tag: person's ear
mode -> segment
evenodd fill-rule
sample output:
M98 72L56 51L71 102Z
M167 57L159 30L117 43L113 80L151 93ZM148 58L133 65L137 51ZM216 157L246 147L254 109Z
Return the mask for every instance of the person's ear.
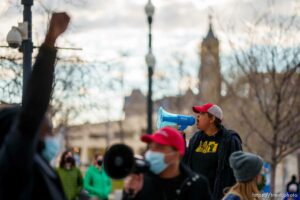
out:
M216 118L217 117L213 116L211 117L209 122L212 124L213 124L216 119Z

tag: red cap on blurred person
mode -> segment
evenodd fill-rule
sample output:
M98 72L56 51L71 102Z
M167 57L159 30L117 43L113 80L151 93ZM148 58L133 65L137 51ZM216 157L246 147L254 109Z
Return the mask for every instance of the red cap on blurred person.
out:
M151 135L143 135L140 140L146 143L150 143L152 142L157 143L163 145L171 146L178 150L181 156L182 155L183 156L185 152L185 143L183 137L179 131L171 127L163 127Z
M223 113L221 108L215 104L211 103L209 103L199 106L193 106L193 111L196 113L209 113L217 118L221 120L223 120Z

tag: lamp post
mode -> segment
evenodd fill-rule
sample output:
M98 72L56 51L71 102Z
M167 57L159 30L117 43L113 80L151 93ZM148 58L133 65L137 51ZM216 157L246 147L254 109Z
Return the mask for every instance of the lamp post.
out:
M26 86L29 77L30 77L32 61L32 53L33 49L32 38L32 15L31 8L33 4L33 0L22 0L22 3L24 7L23 14L23 20L25 23L26 21L28 26L27 39L22 41L22 45L21 49L23 53L23 92L22 99L23 99Z
M147 134L151 134L152 132L152 113L153 109L152 94L152 79L155 63L155 58L153 54L152 53L152 24L154 11L155 9L152 3L151 4L151 0L148 0L148 2L146 6L145 5L145 10L147 17L148 25L149 29L148 38L148 53L146 56L146 62L148 69L148 87L147 106Z

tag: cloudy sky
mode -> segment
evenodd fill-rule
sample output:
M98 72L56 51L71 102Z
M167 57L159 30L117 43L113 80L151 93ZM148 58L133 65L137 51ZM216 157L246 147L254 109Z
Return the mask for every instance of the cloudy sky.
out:
M41 4L49 11L67 11L72 17L71 29L58 41L60 46L82 47L83 51L73 52L60 52L63 56L76 55L91 63L120 59L120 54L126 53L127 56L122 58L122 63L125 67L126 95L133 88L138 88L146 92L147 72L144 57L147 52L147 36L148 30L144 8L148 0L64 0L40 0L39 2L35 1L33 12L33 39L36 45L41 43L46 27L47 16L41 8ZM221 54L222 58L232 53L230 47L227 42L228 38L239 44L243 44L249 28L253 27L260 16L267 14L284 18L299 13L299 2L295 0L152 0L155 7L153 26L153 51L157 61L155 71L156 75L172 72L172 67L174 63L174 54L178 54L184 58L184 68L196 78L199 67L198 46L208 29L208 14L213 15L213 24L215 33L221 42ZM5 45L6 35L12 26L22 21L22 8L19 4L20 0L2 0L0 11L0 45ZM169 94L176 90L176 86L170 86ZM156 98L160 97L160 92L153 93ZM4 54L8 50L1 49L0 53ZM265 31L265 27L261 24L261 30ZM123 104L121 99L118 104ZM223 70L227 68L224 65Z

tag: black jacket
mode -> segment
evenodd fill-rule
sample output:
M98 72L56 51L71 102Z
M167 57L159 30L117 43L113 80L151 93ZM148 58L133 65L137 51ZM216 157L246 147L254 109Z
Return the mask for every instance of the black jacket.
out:
M220 130L223 136L222 135L221 143L218 150L218 164L214 186L214 190L212 193L213 200L218 200L222 199L223 195L223 190L227 187L233 186L236 182L234 177L233 172L229 164L229 157L231 153L237 151L242 150L242 145L241 147L242 142L240 137L235 131L229 130L222 126ZM200 141L205 137L205 132L200 131L195 133L193 137L190 139L188 147L185 155L183 161L186 164L191 167L192 160L191 159L193 154L198 146Z
M186 178L181 185L176 191L178 198L173 200L211 200L211 195L207 180L206 178L191 171L188 167L181 163L180 169L181 173L183 173ZM142 190L133 198L131 198L123 192L123 200L167 200L161 185L160 180L158 176L151 173L146 173L144 176L144 184Z
M45 46L42 46L36 59L23 99L22 106L12 124L9 132L5 134L4 144L0 144L0 200L35 200L39 199L48 200L63 200L65 199L59 179L53 170L37 153L37 144L40 136L39 133L40 125L44 117L49 104L52 89L54 73L54 66L56 55L56 50Z

